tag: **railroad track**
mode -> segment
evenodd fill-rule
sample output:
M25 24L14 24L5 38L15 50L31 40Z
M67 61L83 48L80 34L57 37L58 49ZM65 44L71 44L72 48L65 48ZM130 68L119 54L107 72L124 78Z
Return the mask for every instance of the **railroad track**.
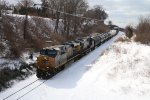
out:
M40 81L40 79L37 79L35 81L32 82L31 83L21 88L22 88L11 94L3 99L3 100L7 100L14 96L20 93L24 90L29 87L32 86L33 88L29 89L28 91L24 92L16 98L16 100L19 100L22 98L26 95L28 94L43 84L48 80L42 80L42 82L39 82ZM39 82L39 84L36 83ZM37 85L36 84L37 84ZM35 86L34 86L35 85Z

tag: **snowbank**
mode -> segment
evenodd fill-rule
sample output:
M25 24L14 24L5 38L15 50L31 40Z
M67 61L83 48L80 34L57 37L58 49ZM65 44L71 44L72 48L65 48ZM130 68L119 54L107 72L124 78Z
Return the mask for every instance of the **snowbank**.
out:
M93 68L96 69L98 65L105 66L109 67L109 70L102 76L100 77L103 77L103 83L100 85L103 85L103 88L107 88L107 91L111 91L116 93L129 95L130 94L134 94L142 96L150 94L150 57L149 59L150 53L150 46L143 45L139 43L130 42L126 42L124 43L120 42L111 46L98 61L99 62L95 64ZM105 84L106 82L107 84L107 85Z

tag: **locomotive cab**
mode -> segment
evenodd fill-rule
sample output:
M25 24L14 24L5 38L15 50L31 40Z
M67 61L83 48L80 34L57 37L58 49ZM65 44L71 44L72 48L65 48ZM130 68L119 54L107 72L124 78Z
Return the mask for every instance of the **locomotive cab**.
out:
M50 73L52 74L58 71L56 69L62 65L63 65L63 63L67 60L67 56L66 47L64 45L60 45L58 46L57 46L49 48L45 48L40 51L40 55L37 59L37 66L38 64L37 69L37 73L39 77L42 75L44 74L42 73Z
M45 55L46 57L46 55L50 57L55 57L57 55L57 51L54 49L51 50L47 49L43 49L40 51L40 55Z

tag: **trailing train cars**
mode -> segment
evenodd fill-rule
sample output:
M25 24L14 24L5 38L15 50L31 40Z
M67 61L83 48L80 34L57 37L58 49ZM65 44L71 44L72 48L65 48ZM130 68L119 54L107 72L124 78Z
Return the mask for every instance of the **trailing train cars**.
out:
M79 59L88 52L92 51L93 50L97 47L104 43L106 41L107 41L118 33L117 31L110 31L112 32L97 34L99 33L96 33L88 37L79 38L74 41L67 42L62 45L59 45L48 47L41 49L40 54L40 55L37 59L37 70L36 74L38 78L45 79L47 79L53 76L57 73L65 68L65 64L66 64L70 61L74 60Z

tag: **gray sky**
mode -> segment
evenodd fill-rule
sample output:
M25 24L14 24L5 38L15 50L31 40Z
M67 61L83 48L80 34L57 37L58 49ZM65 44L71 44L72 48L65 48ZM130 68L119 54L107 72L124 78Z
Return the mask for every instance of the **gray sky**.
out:
M105 9L109 16L108 20L110 20L115 24L120 25L118 26L125 27L126 25L133 24L131 25L136 25L136 23L137 23L140 16L145 16L150 15L150 0L87 0L89 4L91 7L95 5L102 5L104 9ZM5 0L8 1L11 3L15 3L19 0ZM33 1L38 1L38 2L41 0L35 0Z
M91 6L98 4L102 5L103 7L109 15L109 19L107 20L112 20L112 22L123 27L130 24L135 26L136 25L138 21L141 16L145 16L150 15L150 0L88 0L88 2L89 2Z

